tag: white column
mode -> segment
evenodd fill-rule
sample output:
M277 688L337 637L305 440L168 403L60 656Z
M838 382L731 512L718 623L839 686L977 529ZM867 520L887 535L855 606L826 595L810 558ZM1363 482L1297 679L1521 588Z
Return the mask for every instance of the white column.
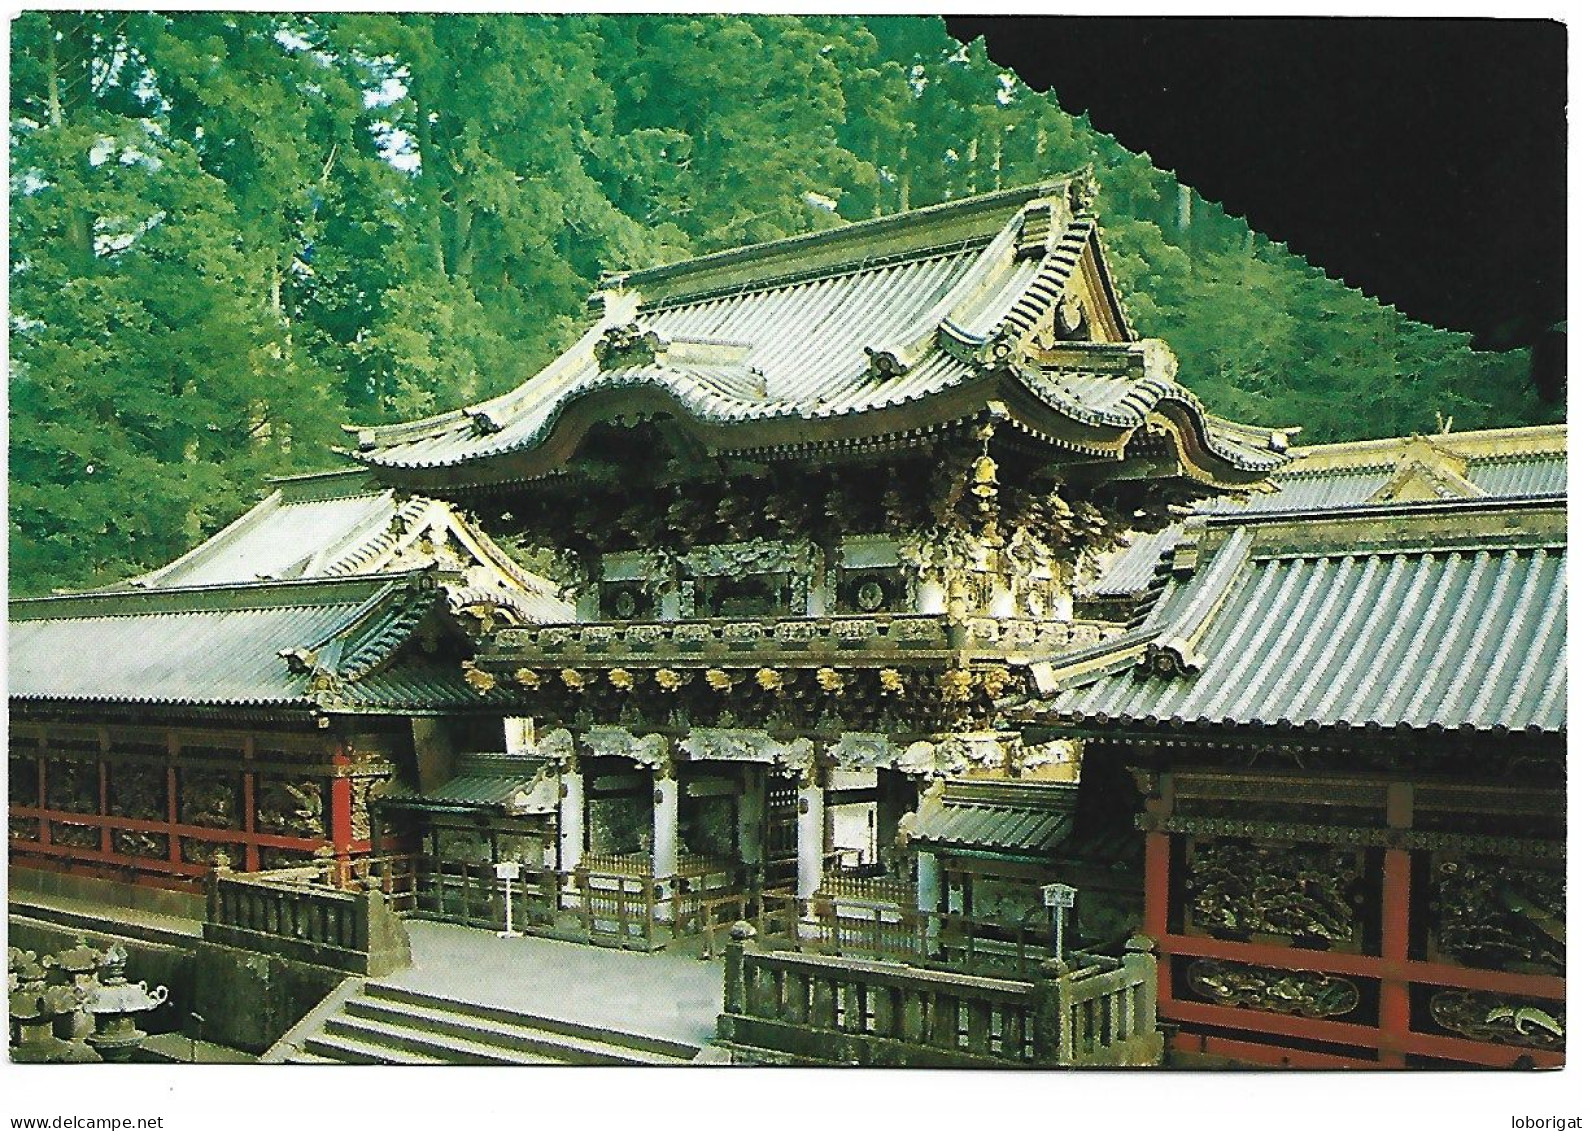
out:
M938 857L931 852L919 851L917 855L916 883L917 893L917 906L920 911L940 911L941 867Z
M938 857L934 853L920 851L917 855L917 903L919 911L930 915L926 926L925 939L931 953L937 950L941 921L934 913L942 911L940 904L942 881L942 866Z
M652 865L653 876L660 878L673 877L678 868L679 784L671 764L654 770Z
M803 776L798 792L797 817L797 877L796 896L802 900L811 900L822 884L823 868L825 819L824 790L817 780L815 768Z
M561 871L571 872L581 864L584 852L585 828L584 778L578 764L572 764L560 774L558 813L558 866Z
M585 815L584 778L577 761L572 759L561 774L558 807L557 867L564 874L563 887L566 894L560 901L562 907L574 906L575 881L572 874L583 862L585 838Z

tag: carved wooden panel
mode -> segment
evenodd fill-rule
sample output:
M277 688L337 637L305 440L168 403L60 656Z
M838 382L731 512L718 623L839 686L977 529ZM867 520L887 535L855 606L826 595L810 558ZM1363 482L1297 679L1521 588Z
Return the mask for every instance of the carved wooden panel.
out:
M257 781L255 827L259 832L321 840L328 835L327 809L322 781L314 778L297 779L274 775L261 774Z
M9 760L8 777L8 794L10 805L36 806L38 802L38 791L39 773L37 758L12 756Z
M185 824L211 828L241 828L239 797L241 784L238 773L223 770L184 768L180 775L180 820Z
M1562 867L1536 867L1500 858L1432 856L1430 868L1431 915L1430 946L1435 959L1470 966L1563 973L1565 965L1566 874Z
M84 813L97 813L99 788L98 767L95 763L52 759L46 764L47 804L51 809Z
M170 849L168 835L145 831L115 830L112 834L112 845L115 852L127 856L158 859L165 859L169 854Z
M1362 850L1298 844L1266 844L1234 839L1190 840L1185 861L1185 906L1188 925L1199 931L1235 938L1265 937L1342 948L1356 944L1363 928L1364 858Z
M1308 971L1284 970L1230 961L1202 959L1190 963L1185 974L1188 988L1197 996L1222 1005L1243 1007L1310 1018L1334 1017L1352 1013L1360 1003L1360 991L1351 979Z
M108 809L111 814L146 820L165 821L168 815L167 778L165 769L159 765L143 763L119 763L110 765L108 776Z

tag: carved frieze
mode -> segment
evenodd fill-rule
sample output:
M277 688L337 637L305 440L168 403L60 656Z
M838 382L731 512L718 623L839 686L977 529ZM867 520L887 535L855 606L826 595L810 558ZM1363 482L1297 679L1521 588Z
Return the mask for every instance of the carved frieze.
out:
M1361 914L1356 906L1362 867L1355 852L1303 845L1270 846L1235 839L1192 843L1188 860L1187 880L1189 916L1194 924L1207 930L1247 935L1262 934L1341 944L1353 939Z
M38 762L33 757L13 757L9 759L8 782L8 792L9 800L12 805L36 806L38 802Z
M1433 994L1430 1005L1430 1017L1440 1027L1470 1039L1536 1048L1562 1050L1565 1046L1566 1009L1564 1002L1506 997L1490 992L1446 989Z
M229 828L240 827L238 797L239 782L237 774L220 770L184 769L181 774L180 791L180 816L182 823L209 828Z
M576 758L574 738L569 730L562 728L555 728L544 733L528 746L530 755L534 758L543 760L563 770L574 766Z
M261 775L258 785L256 827L259 831L279 835L318 839L327 835L321 783L315 779L291 779Z
M126 764L112 766L109 773L108 792L108 809L113 814L146 820L167 820L167 783L165 770L157 765Z
M243 844L218 843L213 841L185 837L180 839L180 850L183 860L188 863L214 867L219 855L224 855L234 868L242 868L246 858L246 850Z
M1436 947L1445 955L1464 964L1489 967L1532 966L1561 971L1565 968L1566 875L1564 871L1527 867L1504 859L1435 859L1433 863L1433 921Z
M362 778L353 780L351 787L350 833L352 841L366 841L370 839L372 830L370 810L370 800L373 789L380 779Z
M164 859L169 853L169 840L167 835L144 831L118 830L113 831L112 840L114 851L122 855L145 858Z
M883 734L860 732L844 732L829 748L829 754L838 768L845 770L859 770L888 768L894 765L902 751Z
M89 762L54 760L46 764L47 802L51 809L82 813L96 813L98 809L98 766Z
M586 749L592 756L625 758L644 768L657 770L670 764L670 742L661 734L651 733L638 736L625 728L613 726L599 726L590 729L581 737Z
M1190 964L1187 974L1188 987L1199 996L1222 1005L1238 1006L1314 1018L1338 1016L1352 1012L1360 1001L1359 990L1353 982L1345 978L1311 972L1283 970L1229 961L1203 959Z
M50 837L53 844L86 849L98 849L100 845L100 834L97 828L81 825L50 822Z

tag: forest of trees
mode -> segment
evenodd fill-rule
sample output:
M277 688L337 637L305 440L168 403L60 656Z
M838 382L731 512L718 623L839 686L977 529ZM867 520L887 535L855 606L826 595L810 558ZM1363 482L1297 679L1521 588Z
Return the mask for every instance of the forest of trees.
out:
M263 476L328 467L341 422L388 422L458 406L518 385L572 338L601 269L642 266L1039 179L1094 163L1103 230L1117 280L1139 332L1168 339L1181 359L1180 376L1214 411L1253 423L1303 425L1302 443L1435 429L1438 413L1463 429L1563 419L1531 389L1526 355L1472 352L1465 336L1423 326L1332 280L1017 80L928 18L27 12L12 22L10 586L15 594L107 582L172 558L258 498Z

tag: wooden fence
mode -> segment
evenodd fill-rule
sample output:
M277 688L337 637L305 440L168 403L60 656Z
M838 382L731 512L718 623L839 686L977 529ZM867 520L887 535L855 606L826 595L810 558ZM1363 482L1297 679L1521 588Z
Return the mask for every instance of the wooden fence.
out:
M872 960L765 950L755 945L756 929L744 922L736 925L726 948L724 1007L719 1023L720 1040L747 1061L913 1066L1060 1067L1153 1065L1161 1062L1162 1040L1155 1023L1156 962L1147 939L1134 939L1121 958L1084 954L1048 960L1032 982L916 968Z

